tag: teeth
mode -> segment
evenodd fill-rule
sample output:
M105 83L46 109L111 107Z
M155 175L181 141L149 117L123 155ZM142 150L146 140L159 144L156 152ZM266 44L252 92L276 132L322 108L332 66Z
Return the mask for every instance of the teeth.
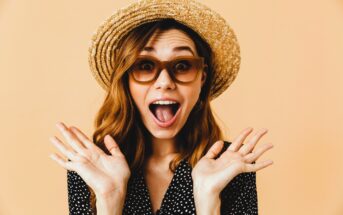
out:
M166 105L172 104L176 104L178 102L170 101L157 101L153 102L153 104Z

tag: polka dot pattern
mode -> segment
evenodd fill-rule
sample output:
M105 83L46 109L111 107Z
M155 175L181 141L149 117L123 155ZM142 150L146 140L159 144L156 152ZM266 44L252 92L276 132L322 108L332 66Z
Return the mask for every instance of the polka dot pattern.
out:
M76 172L72 171L67 171L68 196L69 212L69 213L73 215L75 214L91 215L92 213L90 206L90 193L88 189L87 185L83 180Z
M163 198L160 209L153 213L152 206L147 186L145 182L144 175L142 171L132 174L128 183L127 193L123 210L123 215L154 215L152 214L160 215L183 214L196 214L193 192L193 186L191 174L192 168L185 158L178 165L171 181ZM236 176L223 190L220 195L221 203L221 215L240 215L244 214L249 215L253 215L258 214L258 210L256 184L256 172L250 172L248 173L242 173ZM70 214L82 214L89 215L93 214L89 203L90 193L86 184L80 176L75 171L67 171L68 183L68 201ZM229 146L230 142L225 141L225 146L223 151Z

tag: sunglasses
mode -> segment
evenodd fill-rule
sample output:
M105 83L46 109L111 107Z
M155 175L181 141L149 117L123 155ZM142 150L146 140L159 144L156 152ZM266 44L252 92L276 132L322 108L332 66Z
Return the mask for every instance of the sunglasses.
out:
M135 81L139 83L145 84L154 82L158 77L161 71L165 68L167 69L168 73L175 83L190 83L195 81L198 75L201 70L208 66L204 63L204 57L187 56L177 57L168 61L161 61L156 58L152 56L138 56L136 60L133 64L128 71Z

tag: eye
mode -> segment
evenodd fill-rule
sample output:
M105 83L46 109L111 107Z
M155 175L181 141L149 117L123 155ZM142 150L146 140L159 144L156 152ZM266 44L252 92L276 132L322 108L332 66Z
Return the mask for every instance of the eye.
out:
M149 70L147 71L153 70L155 65L154 64L152 61L148 60L143 60L139 62L137 66L138 69L143 70Z
M185 60L180 60L182 61L178 61L175 65L174 68L176 69L174 70L181 71L185 71L190 69L191 67L191 63L189 61Z

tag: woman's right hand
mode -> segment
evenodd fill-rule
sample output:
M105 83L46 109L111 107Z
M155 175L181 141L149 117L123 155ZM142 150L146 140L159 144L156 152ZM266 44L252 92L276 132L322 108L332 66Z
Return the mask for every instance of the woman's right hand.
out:
M97 146L83 133L77 128L72 125L69 129L63 122L55 124L71 147L69 150L64 143L55 136L49 139L67 159L67 162L60 155L55 153L49 156L65 169L68 170L77 172L86 183L86 184L92 188L96 195L106 196L107 195L113 195L114 193L125 194L127 186L127 183L131 174L130 170L124 155L123 155L114 139L109 135L105 135L104 142L111 155L107 155L104 151Z

